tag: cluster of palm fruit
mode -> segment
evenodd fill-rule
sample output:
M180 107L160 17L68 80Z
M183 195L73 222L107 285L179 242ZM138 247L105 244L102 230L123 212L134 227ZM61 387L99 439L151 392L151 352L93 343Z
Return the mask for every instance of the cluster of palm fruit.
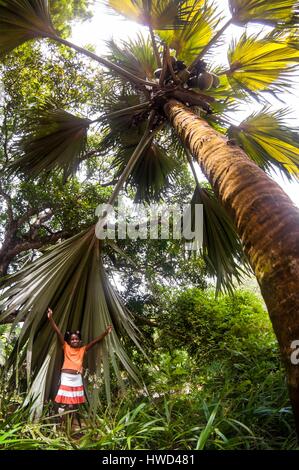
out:
M215 74L207 71L206 69L207 65L203 60L199 60L190 72L186 65L183 61L179 60L172 56L170 58L171 64L173 71L178 78L181 82L186 84L188 88L195 88L203 91L212 88L217 88L220 83L219 77ZM168 68L165 77L165 83L171 82L172 78L171 73ZM155 78L158 79L160 78L162 72L162 68L158 68L154 73Z
M189 78L187 81L187 85L191 88L197 88L201 90L208 90L211 88L216 88L220 85L220 81L217 75L206 70L207 65L203 60L199 60L197 64L193 67Z
M171 65L174 72L179 77L181 72L187 69L187 67L183 61L179 60L178 61L175 57L171 56L170 59ZM159 68L155 70L154 75L156 79L160 79L161 74L163 69ZM170 70L168 68L165 75L165 82L167 83L172 77Z

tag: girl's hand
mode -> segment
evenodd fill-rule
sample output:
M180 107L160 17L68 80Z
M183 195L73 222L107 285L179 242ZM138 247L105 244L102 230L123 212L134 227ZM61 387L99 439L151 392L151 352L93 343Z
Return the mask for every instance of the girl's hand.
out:
M108 325L107 330L106 328L106 333L107 335L110 334L113 328L112 325Z
M48 319L50 320L52 318L53 312L50 308L48 308L47 313Z

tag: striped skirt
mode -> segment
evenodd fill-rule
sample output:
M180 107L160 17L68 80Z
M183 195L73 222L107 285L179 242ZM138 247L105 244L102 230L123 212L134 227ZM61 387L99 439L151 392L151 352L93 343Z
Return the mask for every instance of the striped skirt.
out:
M61 375L61 379L59 389L55 398L55 402L58 403L73 405L80 404L85 402L83 383L81 374L73 374L62 372Z

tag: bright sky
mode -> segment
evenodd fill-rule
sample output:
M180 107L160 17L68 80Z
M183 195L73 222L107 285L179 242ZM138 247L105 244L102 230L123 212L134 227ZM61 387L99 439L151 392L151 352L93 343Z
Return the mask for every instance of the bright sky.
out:
M98 0L95 2L94 15L91 21L74 25L73 29L72 42L83 47L89 43L96 47L96 53L102 56L106 49L104 42L112 38L117 41L132 38L139 32L147 32L146 28L132 22L110 13L104 5L104 1ZM297 89L291 90L282 97L286 105L272 99L271 102L276 109L287 107L292 110L292 120L289 126L296 126L299 119L299 84ZM273 174L273 178L278 182L293 201L299 208L299 185L295 183L291 183L279 176ZM227 45L232 39L240 36L244 32L244 28L232 26L227 30L224 48L219 50L219 63L223 63L226 53ZM259 109L261 106L254 102L250 105L246 104L234 118L239 122L243 120L246 116ZM223 0L217 0L223 12L229 15L228 2ZM248 26L249 33L257 32L262 29L261 25Z

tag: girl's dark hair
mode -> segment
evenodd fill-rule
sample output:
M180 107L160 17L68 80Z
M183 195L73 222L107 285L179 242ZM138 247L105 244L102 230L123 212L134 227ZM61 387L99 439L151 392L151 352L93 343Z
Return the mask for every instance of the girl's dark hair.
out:
M80 341L81 341L81 332L78 330L74 331L66 331L64 338L64 339L68 344L70 341L70 339L73 334L77 335Z

